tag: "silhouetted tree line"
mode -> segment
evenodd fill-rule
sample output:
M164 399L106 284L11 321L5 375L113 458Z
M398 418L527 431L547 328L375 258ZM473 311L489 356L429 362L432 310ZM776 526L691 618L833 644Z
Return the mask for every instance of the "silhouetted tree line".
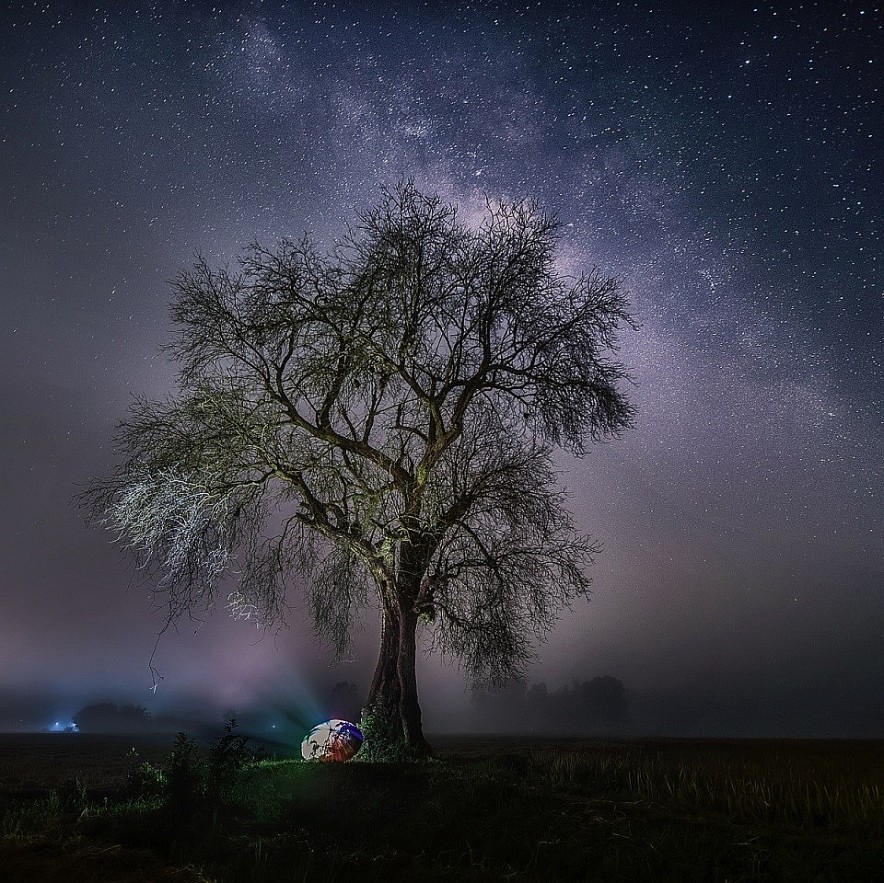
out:
M584 681L574 680L569 684L551 692L544 682L529 685L522 681L510 681L498 688L478 688L471 693L471 715L473 724L484 729L497 730L503 729L542 732L553 730L557 732L586 732L615 730L627 723L628 701L625 686L617 677L600 676Z
M188 715L166 713L154 716L143 706L135 704L120 704L110 701L91 703L79 710L73 717L73 722L82 733L136 733L140 732L163 733L171 733L183 730L194 732L206 737L216 730L215 726L202 719L198 712ZM227 718L234 716L230 711Z
M146 708L140 705L129 704L119 705L113 702L101 702L88 705L78 711L73 717L73 721L82 732L134 732L157 729L157 723Z

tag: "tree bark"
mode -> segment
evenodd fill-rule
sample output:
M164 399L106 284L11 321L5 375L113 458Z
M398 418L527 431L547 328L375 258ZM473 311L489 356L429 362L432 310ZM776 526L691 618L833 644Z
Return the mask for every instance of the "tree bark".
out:
M381 637L378 660L365 705L364 710L373 714L380 713L387 717L398 719L401 692L397 664L399 653L400 629L398 612L394 607L385 605L382 612Z
M399 709L401 718L404 739L410 750L420 755L430 754L430 747L423 735L421 710L418 699L416 675L416 637L417 615L413 610L402 610L400 614L399 648L397 664L397 670L400 689Z
M362 723L368 730L366 737L371 745L368 756L379 759L386 755L394 757L404 752L413 756L426 756L432 751L423 734L421 709L418 700L416 670L416 630L418 618L410 601L403 601L396 605L383 605L380 650L376 667L362 715Z

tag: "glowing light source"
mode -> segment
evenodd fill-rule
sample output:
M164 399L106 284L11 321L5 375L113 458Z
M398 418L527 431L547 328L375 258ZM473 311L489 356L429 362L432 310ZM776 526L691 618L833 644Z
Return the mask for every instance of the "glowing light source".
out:
M344 762L350 760L361 748L364 738L359 729L353 724L346 721L334 719L315 726L301 742L301 752L304 759L328 762Z

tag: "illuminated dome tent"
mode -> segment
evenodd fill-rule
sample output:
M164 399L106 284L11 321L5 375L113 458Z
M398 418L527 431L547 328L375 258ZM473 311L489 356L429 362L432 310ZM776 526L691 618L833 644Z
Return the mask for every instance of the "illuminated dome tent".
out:
M317 725L305 737L300 745L303 759L330 762L345 762L352 758L361 748L364 738L359 729L353 724L346 721L334 719Z

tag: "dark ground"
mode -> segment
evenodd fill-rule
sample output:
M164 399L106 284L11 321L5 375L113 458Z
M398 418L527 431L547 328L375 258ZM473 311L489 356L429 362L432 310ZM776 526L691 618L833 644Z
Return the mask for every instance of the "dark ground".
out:
M730 883L747 880L884 882L884 741L620 740L436 736L437 761L417 765L305 764L293 758L298 746L268 745L281 753L238 771L228 794L184 799L150 778L167 767L172 735L0 734L0 883L173 881L177 883L378 880L487 880L686 881ZM152 763L147 780L132 774L144 762Z

